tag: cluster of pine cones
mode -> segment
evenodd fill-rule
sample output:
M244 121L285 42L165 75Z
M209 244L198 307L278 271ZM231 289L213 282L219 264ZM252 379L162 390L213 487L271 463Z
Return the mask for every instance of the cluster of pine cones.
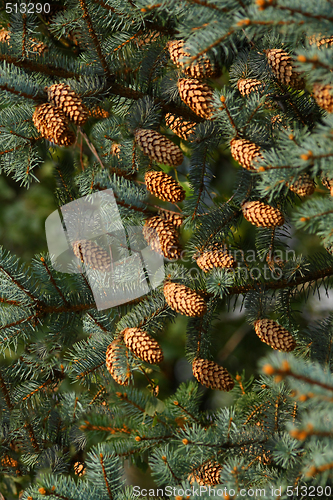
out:
M34 124L41 136L59 146L68 146L74 143L75 139L75 135L69 127L69 120L79 126L83 125L86 121L88 117L88 113L80 97L67 85L63 83L58 83L46 88L48 98L48 102L37 106L32 117Z

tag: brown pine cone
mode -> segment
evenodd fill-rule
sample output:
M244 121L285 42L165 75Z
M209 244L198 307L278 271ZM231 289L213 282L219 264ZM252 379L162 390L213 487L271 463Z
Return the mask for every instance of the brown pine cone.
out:
M246 78L248 79L239 79L237 84L239 92L240 92L243 97L250 94L252 92L256 92L264 89L265 83L255 79L251 78Z
M81 98L67 85L63 83L58 84L54 84L47 88L48 100L53 104L62 110L67 117L72 121L78 125L83 125L86 121L88 117L88 113L86 108L83 104Z
M190 135L194 133L194 128L197 124L194 122L187 121L170 113L166 113L165 119L167 127L171 129L176 135L185 140L188 140Z
M264 342L269 345L274 349L286 352L289 352L295 349L296 343L290 332L283 327L279 325L276 321L268 319L261 319L254 322L254 324L256 333L262 342Z
M308 38L310 45L315 44L316 44L318 48L319 48L324 45L325 45L326 48L332 46L333 44L333 36L329 37L323 38L322 39L320 35L314 35Z
M183 218L181 214L171 212L164 210L159 210L158 213L159 217L164 220L171 223L174 226L178 228L181 227L181 226L183 222Z
M41 136L51 141L55 144L61 146L67 146L74 143L75 139L73 132L69 130L66 116L60 109L47 102L36 107L32 119L35 126Z
M109 112L106 110L97 105L96 105L87 110L88 116L88 117L99 118L105 118L109 117Z
M250 202L247 202L242 205L243 214L246 220L259 227L272 227L281 226L285 223L282 213L278 209L259 201L254 201Z
M187 66L183 60L181 59L190 57L190 53L184 50L184 40L178 40L176 41L170 41L168 44L168 48L171 59L176 66L181 69L187 75L191 77L199 79L212 77L217 75L217 70L211 62L209 58L201 56L195 62Z
M217 462L209 461L194 469L188 477L190 484L192 484L195 482L201 486L213 486L221 483L220 477L220 473L223 467Z
M37 52L40 56L41 55L48 51L48 46L42 42L37 40L34 38L31 40L32 44L32 50L33 52Z
M122 333L125 344L137 357L146 362L153 364L157 364L163 361L163 353L157 341L151 337L148 333L143 330L139 328L126 328Z
M200 317L204 315L207 311L207 307L206 303L202 297L195 291L181 284L166 282L164 285L164 296L167 303L173 310L177 312L185 315L191 317Z
M161 134L155 131L146 129L137 129L135 132L135 140L140 148L150 159L169 166L179 166L183 161L183 154L178 146Z
M314 182L307 173L302 173L299 177L295 182L291 184L287 183L287 185L291 191L295 192L297 194L302 197L313 194L313 193L315 189L315 184Z
M194 377L203 385L210 388L226 391L230 391L234 386L234 382L228 371L224 368L213 361L211 361L204 359L199 358L194 361L192 365L193 373Z
M8 455L4 455L1 459L1 464L5 467L11 467L13 468L18 466L18 461Z
M205 119L211 119L214 109L212 103L213 96L213 92L211 88L207 85L203 83L196 79L187 79L183 78L178 80L178 89L180 97L185 104L196 114L201 117Z
M172 203L175 203L183 201L185 197L185 192L179 183L175 181L172 177L165 173L161 171L148 171L145 175L145 181L147 190L152 194L158 198L164 201L168 201Z
M78 240L73 243L73 251L76 257L78 258L87 265L94 269L104 272L108 272L111 268L110 261L110 257L108 253L102 248L98 245L92 241L88 240Z
M73 466L75 474L79 476L79 477L84 475L86 471L86 467L84 463L82 462L75 462Z
M108 347L106 353L106 366L113 379L120 385L128 385L129 381L130 373L128 363L127 368L125 375L123 371L120 366L119 361L120 358L119 351L120 348L118 340L114 340Z
M9 44L10 38L10 33L7 29L3 28L1 29L0 30L0 43L5 43Z
M330 190L330 193L332 197L333 195L333 177L332 179L328 179L328 177L322 177L321 180L322 184L328 189Z
M179 259L181 256L181 249L178 236L178 232L173 224L163 219L157 215L147 219L143 228L143 236L152 249L157 252L163 254L165 258L172 260L173 259Z
M232 255L225 250L220 248L221 249L215 248L217 249L208 250L202 253L196 260L197 264L204 272L208 272L210 270L214 268L236 268L237 264Z
M255 170L255 158L262 158L260 151L260 147L256 145L256 144L244 139L232 139L230 143L231 154L233 157L240 165L248 170Z
M332 85L328 85L314 84L313 87L313 96L317 103L319 107L320 107L326 110L327 112L332 113L333 111L333 87Z
M298 72L297 73L293 67L292 57L286 52L281 49L271 49L266 51L265 50L268 63L277 79L285 85L288 85L296 89L302 89L305 87L305 83L303 79Z

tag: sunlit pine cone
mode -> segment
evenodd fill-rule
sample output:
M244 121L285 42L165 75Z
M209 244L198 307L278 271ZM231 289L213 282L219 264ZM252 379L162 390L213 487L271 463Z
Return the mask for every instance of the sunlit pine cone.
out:
M296 343L290 332L286 329L273 320L267 319L261 319L254 322L254 324L256 333L262 342L264 342L272 347L273 349L286 352L289 352L295 349Z
M214 110L212 102L213 98L213 91L207 84L203 83L196 79L190 79L182 78L178 80L178 89L180 97L185 104L196 114L201 117L205 119L211 119L213 114Z
M193 63L189 65L185 64L184 58L189 58L191 54L184 49L184 40L177 40L175 41L170 41L168 44L168 48L171 59L176 66L181 69L187 75L193 78L201 79L216 76L217 70L212 63L208 57L201 56Z
M179 166L183 161L183 154L177 145L158 132L147 129L137 129L135 132L135 140L138 145L145 155L147 155L150 159L169 166Z
M252 202L247 202L242 205L243 217L254 225L258 227L273 227L282 226L285 221L282 213L278 209L271 206L267 205L260 201L250 201Z
M284 85L288 85L296 89L302 89L305 87L305 83L303 79L298 72L294 69L292 59L290 55L286 52L281 49L271 49L265 51L268 63L277 79Z
M223 467L217 462L209 461L198 467L192 471L188 478L191 485L195 482L201 486L213 486L221 483L220 477L220 473Z
M80 477L84 475L86 471L86 467L84 463L82 462L75 462L73 466L75 475L79 476Z
M248 79L239 79L237 83L237 86L239 91L243 97L249 95L253 92L257 92L264 89L265 85L265 83L259 80L251 78L246 78Z
M159 217L164 220L171 223L171 224L177 228L181 227L183 223L183 216L179 213L174 213L169 211L163 210L159 210L158 213Z
M81 98L67 85L63 83L54 84L47 88L48 100L53 104L62 110L67 117L72 121L78 125L83 125L86 121L88 117L88 113L86 108L82 102Z
M234 382L228 371L224 368L213 361L211 361L204 359L199 358L194 360L192 367L194 377L203 385L210 388L226 391L232 390L234 386Z
M3 28L1 29L0 30L0 43L5 43L9 44L10 38L10 33L7 29Z
M140 328L126 328L122 333L125 344L137 357L146 362L152 364L158 364L163 361L163 353L157 341L153 338L146 332Z
M202 297L195 291L181 284L166 282L164 285L164 296L167 303L173 310L177 312L185 315L191 317L200 317L204 315L207 311L207 307L206 303Z
M331 179L327 179L329 178L324 176L324 177L321 178L322 185L323 184L328 190L329 188L331 196L333 196L333 178Z
M179 183L175 181L172 177L165 173L161 171L148 171L145 175L145 181L147 190L152 194L158 198L164 201L168 201L172 203L175 203L183 201L185 197L185 192Z
M32 119L35 126L41 136L59 146L67 146L73 144L75 140L75 137L73 133L68 127L68 122L64 113L58 108L47 102L36 107Z
M287 185L291 191L295 192L297 194L302 197L307 196L313 194L313 193L315 189L315 184L308 174L304 172L299 177L295 182L291 184L287 183Z
M210 250L204 251L196 260L197 264L205 273L214 268L236 268L237 264L232 255L228 253L225 249L216 247Z
M110 258L109 254L102 248L98 245L92 241L88 240L78 240L73 243L73 251L76 257L89 266L93 269L96 269L103 272L107 272L111 270Z
M113 378L118 384L126 386L129 382L130 374L129 366L127 363L126 374L123 370L120 365L120 358L121 360L120 351L120 346L118 340L114 340L108 347L106 353L106 365L107 369Z
M163 254L165 258L172 260L181 258L181 250L178 233L174 225L170 222L163 219L157 215L147 219L143 228L143 236L152 249L158 253Z
M262 158L260 151L260 147L254 143L244 139L231 139L230 146L231 154L236 161L244 168L248 170L255 170L255 165L256 158Z
M44 53L48 51L48 46L41 41L39 41L34 38L31 41L32 45L31 46L32 51L38 53L39 55L43 55Z
M324 109L329 113L333 113L333 87L332 85L328 85L314 84L313 87L313 96L317 103L319 107L323 108Z
M190 135L194 133L194 128L197 124L195 122L187 121L182 118L177 116L170 113L167 113L165 117L166 124L168 128L173 131L176 135L185 140L189 140Z

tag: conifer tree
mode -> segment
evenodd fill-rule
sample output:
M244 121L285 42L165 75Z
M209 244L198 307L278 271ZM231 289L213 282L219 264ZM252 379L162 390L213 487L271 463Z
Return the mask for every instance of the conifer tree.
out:
M46 160L52 161L56 185L55 196L59 207L90 194L112 188L124 227L140 226L150 247L161 250L165 263L165 281L134 301L98 311L86 272L63 273L54 269L47 247L28 264L1 246L0 253L1 440L0 491L6 500L104 499L119 500L145 498L144 493L125 485L125 463L151 474L153 492L145 497L185 499L212 497L209 487L221 498L330 498L333 487L333 388L332 357L333 315L302 323L296 307L321 290L328 292L333 280L333 5L331 0L131 0L63 0L41 3L6 3L0 14L0 173L27 189L39 181L38 172ZM251 337L263 341L267 355L259 360L255 349L249 352L255 377L237 373L217 360L214 329L218 315L238 301L245 309ZM159 390L168 369L163 358L163 345L169 323L186 316L186 355L194 376L174 389L171 395L160 397ZM76 258L103 272L104 250L94 241L80 239L72 246ZM317 254L288 252L288 237L297 234L312 234L319 249ZM211 390L230 394L229 402L211 410L203 409L202 400ZM228 169L235 182L230 195L217 176ZM256 258L246 258L250 249Z

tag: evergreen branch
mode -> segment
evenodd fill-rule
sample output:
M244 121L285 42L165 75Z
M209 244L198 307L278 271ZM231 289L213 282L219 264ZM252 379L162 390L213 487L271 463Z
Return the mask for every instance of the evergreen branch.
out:
M91 368L82 372L78 375L77 374L76 379L81 379L83 378L90 373L91 373L96 370L97 370L104 365L105 365L105 361L103 360L104 361L98 364L98 365Z
M206 160L207 148L204 155L203 162L201 172L200 184L197 195L198 194L196 203L191 219L194 220L197 211L199 207L201 196L202 192L203 192L205 187L204 182L204 178L206 169L205 158Z
M49 64L42 64L29 60L23 60L7 54L0 54L0 61L5 61L15 66L23 68L27 70L49 75L53 77L56 76L62 78L74 78L79 79L83 75L66 70L58 68Z
M96 400L102 393L106 392L105 386L104 388L102 385L101 389L100 389L89 403L89 406L93 404Z
M303 63L312 63L313 67L313 68L320 67L321 67L330 71L332 70L332 66L331 66L320 61L319 61L317 56L315 56L311 58L307 58L307 57L303 55L299 55L297 58L297 60Z
M180 483L181 479L176 476L168 462L167 458L166 456L162 456L162 459L168 468L172 476L177 483Z
M306 472L305 476L310 477L311 477L319 473L333 469L333 462L331 463L325 464L321 466L315 467L317 466L311 466L309 470Z
M300 220L301 222L305 222L314 218L323 216L328 214L333 213L333 209L317 214L315 214L311 216L305 217L301 217Z
M34 449L38 452L40 452L40 448L36 439L32 425L28 422L26 422L24 426L26 428L30 438L31 443Z
M225 109L226 112L228 116L230 122L232 126L236 132L236 137L238 136L239 132L235 123L226 104L226 100L225 96L221 95L220 97L220 101L221 101L223 108L221 109Z
M123 428L119 428L110 426L108 427L96 425L91 424L90 422L85 420L85 425L81 425L80 428L82 430L92 430L109 432L112 434L114 434L118 432L121 433L131 434L132 432L124 423Z
M48 274L51 282L59 294L63 301L65 305L69 306L69 304L62 292L56 283L43 257L40 258L40 259Z
M193 62L202 56L210 50L220 44L221 42L234 33L235 30L231 29L228 33L225 34L221 37L215 41L207 47L194 56L191 57L189 61L191 63Z
M63 187L65 188L66 192L69 197L71 201L74 201L74 199L68 186L61 171L59 166L57 164L55 167L58 174L62 183Z
M130 399L129 398L127 394L127 393L116 392L117 397L122 400L125 401L133 406L139 410L140 412L145 413L145 409ZM157 417L155 417L158 422L166 426L168 425L162 420Z
M102 453L100 453L100 461L103 473L103 475L106 486L108 493L110 499L113 500L113 496L111 492L110 485L109 485L106 473L104 464L103 459L104 458Z
M104 71L106 75L110 78L111 74L105 58L102 52L102 50L97 36L92 23L85 0L79 0L80 5L83 12L83 18L86 22L88 27L88 30L95 46L96 50L97 53L102 65Z
M0 298L0 302L5 303L11 305L20 306L23 305L19 302L14 300L10 300L5 298Z
M34 301L38 301L38 299L28 290L22 286L20 282L13 277L0 263L0 270L9 277L12 282L19 288L28 296Z
M13 409L13 404L12 404L10 399L10 395L0 370L0 387L2 391L7 405L10 411L11 410Z
M26 14L23 14L22 17L23 22L22 45L22 59L24 59L26 55L26 45L27 27L27 18Z
M54 382L52 379L49 379L46 381L34 390L32 391L26 396L21 399L21 401L24 401L28 399L41 390ZM16 404L20 404L20 400L19 402ZM58 383L54 384L57 385L57 384Z
M30 319L38 317L37 316L37 314L33 314L29 316L21 319L15 322L10 323L2 326L1 325L0 330L2 330L16 326L30 320ZM5 340L4 338L3 340Z
M299 9L293 7L280 5L275 2L277 1L267 0L256 0L256 4L259 6L259 10L264 10L269 7L271 7L279 10L291 12L289 13L294 14L300 14L305 17L311 18L312 19L328 21L333 22L333 17L329 17L321 15L317 15L309 12L305 12Z
M205 0L186 0L187 2L191 4L192 3L196 4L213 9L213 10L217 10L217 11L226 13L229 12L229 9L225 8L227 7L220 8L216 5L212 3L209 3Z
M41 97L35 96L32 95L22 91L19 91L11 87L10 87L6 84L2 85L0 85L0 89L11 93L17 95L36 101L38 103L40 103L41 99Z
M293 372L290 368L288 361L284 360L282 363L282 367L278 369L274 368L271 364L267 364L263 366L263 372L267 375L275 375L275 381L278 382L284 378L288 376L306 383L317 386L330 391L333 391L333 386L316 380L306 376Z
M197 423L200 425L201 425L201 422L192 414L183 407L178 401L175 401L173 402L175 406L179 407L182 411L183 412L189 416Z
M264 21L252 20L248 18L246 18L237 22L238 27L239 26L244 26L256 25L263 26L284 25L300 25L300 26L305 24L304 20L298 21L300 22L290 21Z

